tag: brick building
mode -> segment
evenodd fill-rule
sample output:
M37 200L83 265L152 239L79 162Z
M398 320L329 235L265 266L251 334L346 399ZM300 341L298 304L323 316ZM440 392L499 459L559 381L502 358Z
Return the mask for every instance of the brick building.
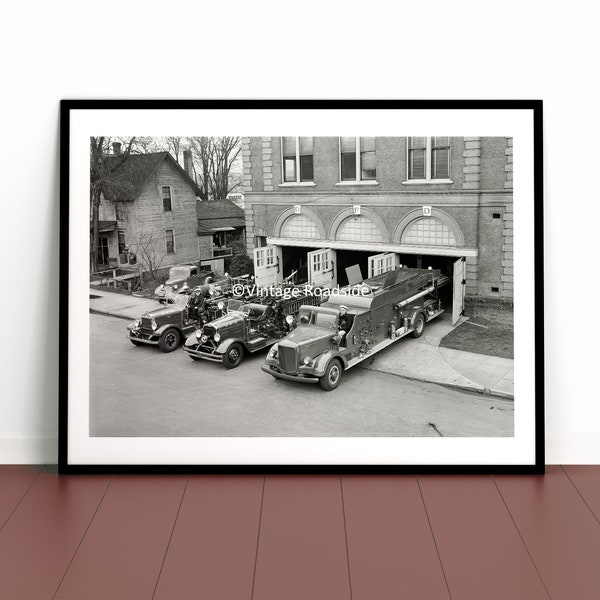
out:
M467 299L493 300L512 303L513 294L512 177L512 137L253 137L242 139L247 246L254 259L257 281L263 284L277 282L296 270L296 279L324 285L348 284L347 268L357 264L364 278L387 271L397 265L440 268L446 274L454 276L453 306L456 319Z

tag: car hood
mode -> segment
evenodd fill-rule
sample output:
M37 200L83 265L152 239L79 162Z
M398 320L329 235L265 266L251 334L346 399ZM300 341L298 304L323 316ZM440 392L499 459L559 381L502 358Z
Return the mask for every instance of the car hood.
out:
M327 328L312 326L299 326L287 335L285 339L295 343L301 345L309 341L312 341L330 338L335 335L335 331L331 329Z
M234 313L230 313L210 322L209 324L216 329L226 328L232 325L244 322L244 316Z
M144 313L143 317L152 317L155 319L162 317L166 317L181 314L184 309L179 306L168 306L166 307L157 309Z

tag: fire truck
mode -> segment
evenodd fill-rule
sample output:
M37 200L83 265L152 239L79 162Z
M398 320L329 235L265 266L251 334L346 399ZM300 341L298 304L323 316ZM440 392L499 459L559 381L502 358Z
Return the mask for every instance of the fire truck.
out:
M306 383L319 383L324 390L331 390L337 388L345 371L409 334L417 338L422 335L427 323L444 312L438 294L439 289L450 281L450 277L442 276L439 270L401 267L342 289L336 294L331 294L326 302L317 307L303 306L299 310L297 327L270 349L262 370L275 378Z
M245 353L253 353L270 346L283 337L292 329L296 322L295 316L302 305L318 305L322 300L322 296L315 294L308 294L301 288L281 289L281 297L267 295L254 297L251 301L231 299L220 307L227 312L222 317L206 324L187 337L183 350L194 360L203 359L223 363L226 368L231 369L237 367L241 362Z

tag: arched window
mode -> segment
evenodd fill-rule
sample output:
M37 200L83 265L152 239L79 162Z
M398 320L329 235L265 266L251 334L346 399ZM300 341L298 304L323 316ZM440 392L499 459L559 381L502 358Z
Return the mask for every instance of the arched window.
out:
M345 241L352 241L375 242L384 241L383 236L378 226L365 215L350 217L344 220L339 227L336 234L336 240Z
M401 243L436 246L456 246L456 239L452 230L444 223L435 217L419 218L408 225L403 233Z
M305 215L294 215L286 219L281 230L281 237L286 238L319 239L319 236L317 224L311 219Z

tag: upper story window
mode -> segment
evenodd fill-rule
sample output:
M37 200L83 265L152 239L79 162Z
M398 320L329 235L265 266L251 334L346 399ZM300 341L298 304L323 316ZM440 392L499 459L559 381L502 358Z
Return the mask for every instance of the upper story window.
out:
M450 182L450 148L449 137L409 137L407 140L407 172L409 181L419 181L426 182L437 181Z
M126 217L126 215L125 206L123 202L115 202L115 217L117 221L124 221Z
M284 183L301 183L314 181L313 164L313 137L281 137L283 179Z
M340 182L360 182L367 181L375 182L376 178L376 166L375 137L340 137L339 143L340 147Z
M175 254L175 247L174 230L170 229L165 230L166 254Z
M172 211L172 205L171 186L162 186L161 191L163 206L163 211L168 212Z

